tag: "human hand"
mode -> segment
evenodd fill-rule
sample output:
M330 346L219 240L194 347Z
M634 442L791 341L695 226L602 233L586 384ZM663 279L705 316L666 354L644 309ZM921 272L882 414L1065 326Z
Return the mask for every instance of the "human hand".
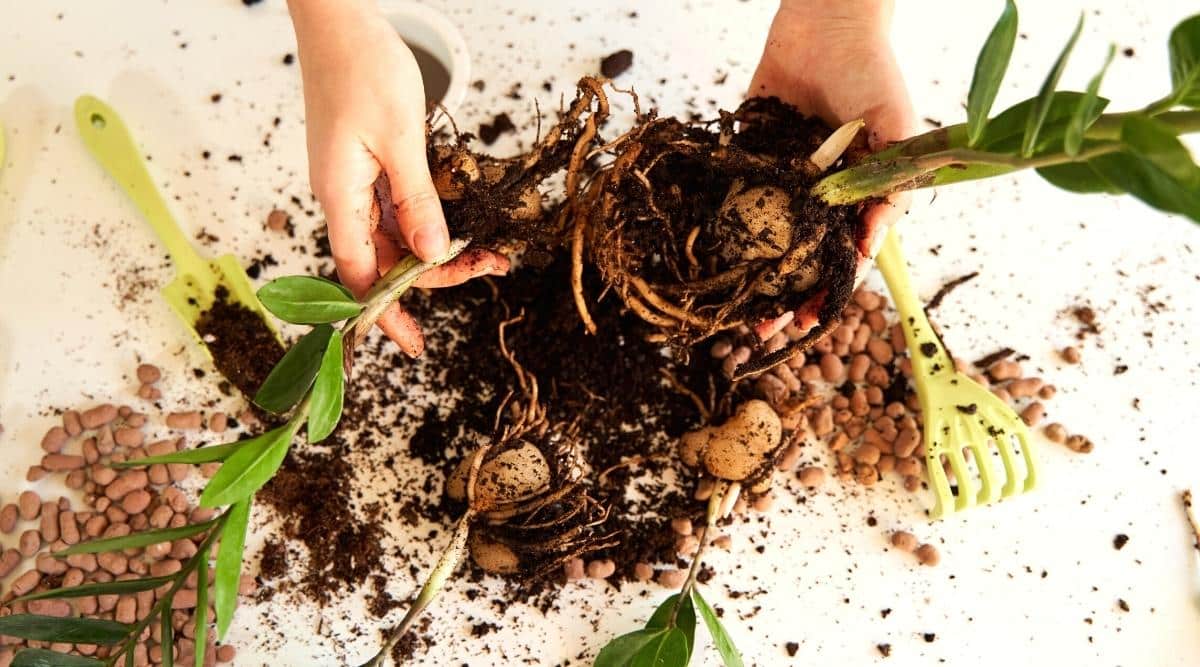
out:
M915 121L912 104L887 36L892 10L891 0L783 0L770 28L764 52L748 90L751 96L775 96L797 107L803 113L817 116L834 127L858 118L865 120L870 149L877 150L911 135ZM889 227L901 218L911 199L906 192L863 210L862 218L867 232L859 253L869 258ZM815 325L815 312L790 313L755 328L763 339L768 338L796 318L801 331Z
M449 236L439 199L428 170L425 148L425 97L420 72L413 55L371 0L288 0L297 38L304 90L310 184L326 215L330 244L340 280L355 294L362 297L379 277L410 251L424 261L437 259L448 250ZM424 274L415 284L422 287L447 287L478 276L504 274L508 268L508 259L490 252L468 250L453 261ZM419 356L424 348L424 337L414 317L395 304L378 321L380 328L410 356ZM377 180L380 192L391 194L382 201L391 208L382 212L376 204Z

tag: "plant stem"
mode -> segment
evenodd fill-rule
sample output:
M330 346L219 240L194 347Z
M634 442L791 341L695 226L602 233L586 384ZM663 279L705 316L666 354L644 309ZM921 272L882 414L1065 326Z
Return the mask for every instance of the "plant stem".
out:
M392 630L380 651L361 667L377 667L382 665L393 648L405 634L424 609L432 602L455 570L465 551L471 523L474 518L474 510L468 509L456 525L451 541L435 566L412 605L396 628Z
M698 575L702 555L707 544L709 535L716 522L724 498L731 488L731 483L720 479L716 484L707 506L705 525L701 529L698 539L699 544L690 567L688 577L680 591L668 621L667 627L674 627L677 615L684 599L689 597Z
M176 573L176 577L170 588L159 599L146 615L138 623L134 625L129 634L130 639L108 658L108 665L115 665L116 661L122 654L132 651L138 638L146 627L154 620L157 615L164 613L178 590L182 588L191 572L197 569L202 560L208 558L213 544L221 534L229 516L228 507L218 518L193 557Z
M447 254L431 262L422 262L414 255L410 255L399 262L374 284L362 300L364 308L360 314L347 321L342 330L351 333L350 339L355 344L361 340L389 306L402 294L424 273L453 259L466 249L470 242L468 238L451 240Z

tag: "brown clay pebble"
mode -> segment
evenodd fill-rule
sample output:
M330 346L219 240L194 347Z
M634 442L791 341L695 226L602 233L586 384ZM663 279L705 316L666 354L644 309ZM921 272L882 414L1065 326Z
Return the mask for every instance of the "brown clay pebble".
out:
M1006 359L995 362L988 370L989 376L995 381L1001 381L1015 379L1021 377L1021 366L1016 362Z
M201 413L197 411L190 411L186 412L174 412L167 415L166 420L166 425L170 428L182 430L195 430L201 428L203 421Z
M42 438L40 446L45 452L52 453L60 452L68 440L69 436L66 430L61 426L54 426L47 431Z
M1043 404L1039 402L1034 402L1029 404L1026 408L1021 411L1020 416L1027 426L1035 426L1045 417L1045 408Z
M114 421L118 415L117 407L110 404L104 404L85 411L80 415L80 419L82 426L86 429L95 429Z
M31 592L40 582L42 574L35 569L32 569L19 576L11 583L10 592L17 596L21 596Z
M74 410L67 410L62 414L63 427L69 436L74 437L80 435L83 429L80 419L80 415L78 411Z
M639 581L645 582L653 578L654 572L653 567L644 562L637 562L634 567L634 578Z
M53 502L45 502L42 506L41 513L40 530L43 537L46 541L52 542L58 539L60 535L59 508L58 504Z
M1076 364L1080 362L1081 358L1079 350L1071 345L1062 349L1060 353L1061 358L1066 362L1070 364Z
M915 536L906 531L895 531L891 536L891 544L895 547L906 552L910 552L917 548L918 542Z
M123 427L115 430L113 434L115 442L119 445L126 448L131 448L140 447L144 441L144 434L140 429L127 427Z
M150 493L143 489L138 489L127 494L121 500L121 507L130 514L139 514L145 510L149 505L152 499Z
M140 364L136 370L136 375L139 381L143 384L153 384L157 382L161 379L161 371L157 366L150 364Z
M41 507L41 498L34 492L30 490L26 490L19 495L18 500L19 513L22 520L30 521L38 517Z
M1081 453L1090 453L1093 449L1093 444L1087 437L1080 435L1070 435L1065 442L1066 446L1074 451Z
M59 538L65 543L69 545L75 544L80 540L80 536L77 522L75 518L75 513L70 511L60 512L58 519L59 529Z
M873 361L880 364L887 364L891 362L894 356L894 352L892 348L886 341L876 338L871 338L867 345L867 351Z
M870 444L864 444L856 449L853 456L856 462L866 465L875 465L879 460L881 455L881 451L876 445Z
M845 369L844 365L840 358L832 353L826 353L821 358L820 365L822 376L826 381L833 383L838 383L844 379Z
M16 548L9 548L0 553L0 578L7 577L17 566L24 558Z
M801 484L810 488L814 488L822 485L825 478L825 472L823 468L816 466L807 466L798 471L798 478Z
M20 510L16 504L10 503L0 509L0 533L6 534L10 534L15 530L20 514Z
M1012 398L1026 398L1034 396L1040 389L1043 383L1040 378L1023 378L1014 380L1005 387Z
M225 431L227 427L228 419L227 415L222 412L217 412L210 416L208 422L208 429L215 433L220 433Z
M1046 384L1041 387L1038 391L1038 397L1044 400L1049 400L1054 398L1057 393L1057 389L1054 385Z
M236 650L234 646L226 644L216 648L216 653L215 653L217 662L224 663L231 662L236 656Z
M28 558L34 556L41 547L42 541L39 531L32 529L24 531L20 536L18 543L18 548L23 557Z
M922 565L935 566L940 562L940 554L933 545L926 543L919 546L915 551L919 561Z
M1068 435L1065 427L1061 424L1056 422L1046 425L1043 429L1043 433L1050 441L1061 444L1065 443Z
M586 569L588 577L595 579L606 579L614 574L616 568L613 560L596 560L588 563Z
M657 580L660 585L669 589L675 589L680 587L687 578L687 572L683 570L675 569L661 571Z
M56 453L43 456L41 463L42 468L50 472L64 472L78 469L87 464L84 456L59 454Z

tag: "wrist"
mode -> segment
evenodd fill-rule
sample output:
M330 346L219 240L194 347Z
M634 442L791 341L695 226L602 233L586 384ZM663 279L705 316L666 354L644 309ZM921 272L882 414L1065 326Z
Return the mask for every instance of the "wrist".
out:
M889 26L894 6L893 0L781 0L777 20L782 20L790 24L795 29L812 34L825 33L829 31L852 31L862 34L886 34Z

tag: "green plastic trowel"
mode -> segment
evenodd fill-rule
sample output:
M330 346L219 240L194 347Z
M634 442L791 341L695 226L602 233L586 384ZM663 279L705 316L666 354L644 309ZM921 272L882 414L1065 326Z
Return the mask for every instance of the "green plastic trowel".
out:
M132 200L167 249L176 268L176 277L161 290L163 297L189 328L207 352L196 327L202 313L212 306L218 287L224 287L228 292L228 301L241 304L258 313L278 339L278 332L256 296L254 288L238 259L230 253L211 260L200 255L177 225L165 203L153 183L132 137L118 114L104 102L89 94L77 98L75 105L75 119L80 134L89 151Z

